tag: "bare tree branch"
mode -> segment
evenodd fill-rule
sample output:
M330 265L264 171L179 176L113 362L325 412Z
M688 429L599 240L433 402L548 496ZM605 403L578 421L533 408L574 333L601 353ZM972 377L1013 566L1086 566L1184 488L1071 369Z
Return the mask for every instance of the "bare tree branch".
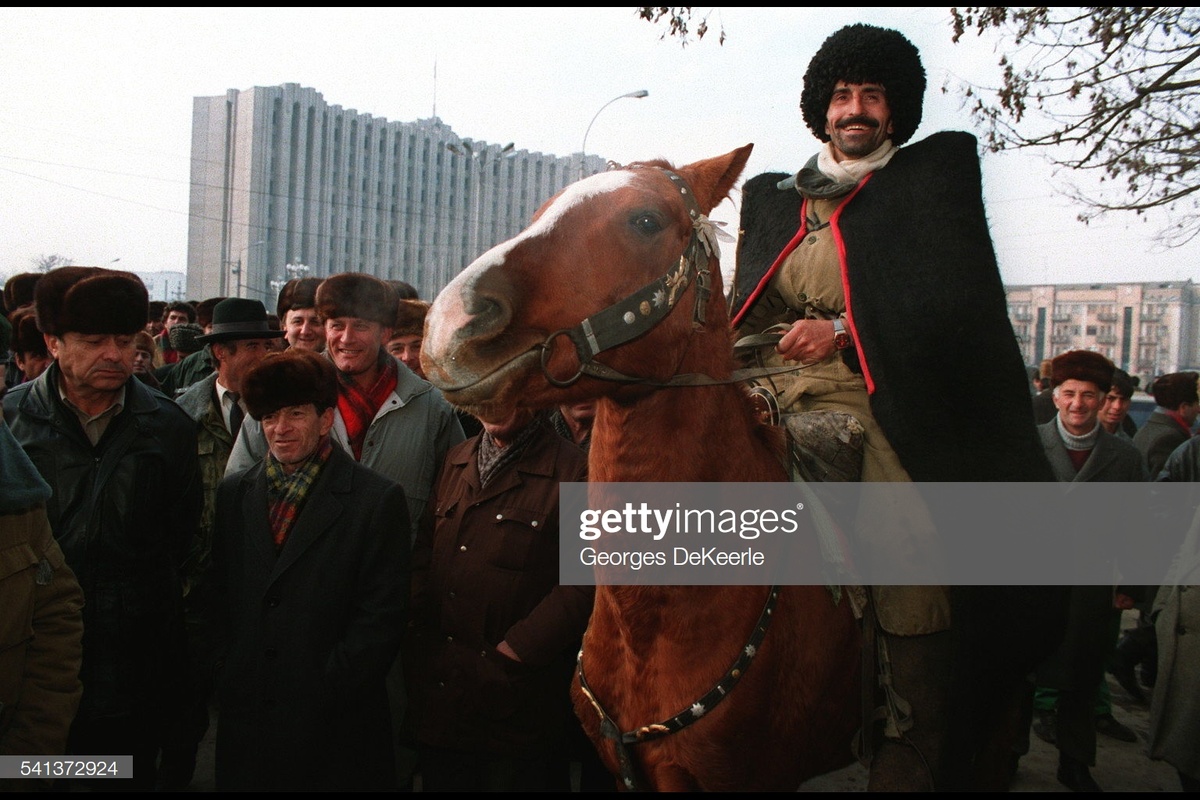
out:
M1067 194L1086 208L1079 216L1084 222L1111 211L1142 213L1161 208L1168 217L1159 238L1174 247L1200 235L1200 78L1200 9L1184 7L1059 8L1055 7L972 7L951 9L954 43L972 29L977 36L998 35L1003 44L998 62L1002 77L997 88L963 83L959 88L974 118L985 127L984 144L993 151L1024 149L1042 152L1049 162L1069 174L1099 173L1099 188L1072 187Z

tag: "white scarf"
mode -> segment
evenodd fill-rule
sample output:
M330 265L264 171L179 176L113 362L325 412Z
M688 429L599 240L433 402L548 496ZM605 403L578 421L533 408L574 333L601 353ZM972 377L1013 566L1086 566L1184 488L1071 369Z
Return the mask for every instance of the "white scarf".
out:
M838 162L834 155L832 143L826 143L819 152L817 158L819 171L838 183L847 183L856 184L864 177L870 173L886 166L898 149L889 138L874 151L865 157Z

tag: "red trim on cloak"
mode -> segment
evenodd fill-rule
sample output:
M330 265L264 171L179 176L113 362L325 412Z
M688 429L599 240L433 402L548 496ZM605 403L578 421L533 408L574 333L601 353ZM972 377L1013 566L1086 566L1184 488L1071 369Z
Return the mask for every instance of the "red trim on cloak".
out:
M838 206L830 218L830 227L838 250L839 268L847 310L846 318L852 334L852 340L857 351L868 394L873 394L876 388L859 342L857 329L852 312L851 295L846 266L845 244L837 223L843 210L875 173L872 172L865 177ZM805 237L807 232L807 218L805 213L809 201L807 198L801 203L799 229L773 262L730 324L731 328L737 328L763 292L783 262Z

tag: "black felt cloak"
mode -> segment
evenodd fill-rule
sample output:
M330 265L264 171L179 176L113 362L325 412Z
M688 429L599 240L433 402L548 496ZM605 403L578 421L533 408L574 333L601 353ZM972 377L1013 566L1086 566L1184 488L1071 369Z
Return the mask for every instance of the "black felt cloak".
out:
M899 150L886 167L869 175L844 199L831 224L844 257L841 267L850 323L874 416L914 481L1031 481L1054 480L1036 434L1025 368L1007 312L1006 299L990 237L982 199L981 177L975 137L963 132L942 132ZM766 173L747 180L742 189L741 230L731 303L735 328L763 292L786 254L805 237L801 196L793 189L778 189L783 173Z

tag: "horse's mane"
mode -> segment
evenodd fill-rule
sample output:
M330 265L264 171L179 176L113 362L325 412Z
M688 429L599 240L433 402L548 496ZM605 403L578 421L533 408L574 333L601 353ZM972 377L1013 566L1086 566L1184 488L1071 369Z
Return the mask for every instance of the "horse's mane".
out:
M676 170L675 165L668 161L662 158L658 158L650 160L637 161L626 164L620 164L610 161L609 166L609 170L616 170L649 167L655 167L672 171Z

